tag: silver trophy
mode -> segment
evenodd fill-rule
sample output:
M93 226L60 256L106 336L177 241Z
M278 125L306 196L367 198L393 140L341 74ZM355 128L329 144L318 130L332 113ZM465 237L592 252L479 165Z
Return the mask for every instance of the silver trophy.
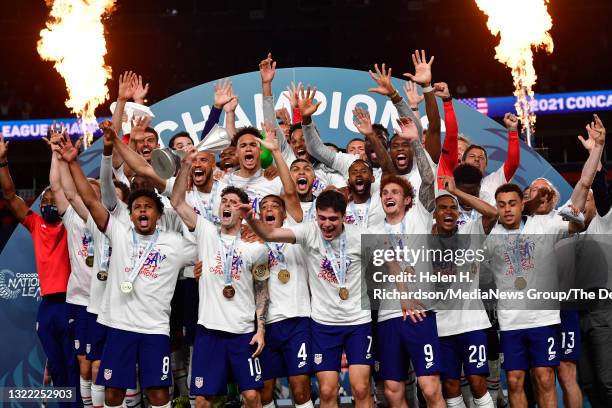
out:
M186 153L181 150L176 150L169 148L155 149L152 154L151 164L156 173L163 179L168 179L176 174L180 166L181 161ZM208 151L215 154L220 152L231 144L231 138L226 129L215 124L209 133L196 146L197 151Z

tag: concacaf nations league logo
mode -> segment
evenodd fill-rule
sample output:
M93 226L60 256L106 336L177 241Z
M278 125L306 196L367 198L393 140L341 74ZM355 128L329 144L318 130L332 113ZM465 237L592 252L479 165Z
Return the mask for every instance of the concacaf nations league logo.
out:
M40 296L38 277L36 273L15 273L8 269L0 270L0 299L13 300L21 296L26 297L39 298Z

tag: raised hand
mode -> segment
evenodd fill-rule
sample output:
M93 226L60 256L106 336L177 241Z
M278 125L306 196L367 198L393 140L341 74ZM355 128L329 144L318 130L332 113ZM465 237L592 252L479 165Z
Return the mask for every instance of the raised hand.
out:
M58 152L62 160L66 161L68 163L72 162L77 159L78 154L78 150L81 144L82 139L78 139L74 145L69 137L67 137L67 133L65 133L66 138L62 138L58 145L60 148Z
M434 95L443 99L449 99L451 96L448 86L445 82L438 82L440 83L436 83L433 85L434 91Z
M119 77L118 96L118 100L126 101L133 98L137 89L138 85L138 79L137 74L131 71L127 71L122 74Z
M518 118L517 116L509 112L504 115L504 123L508 131L518 131Z
M250 220L254 215L254 211L250 204L238 204L232 209L235 211L240 211L243 219L248 220Z
M134 118L132 122L132 126L130 134L131 139L133 137L135 141L140 141L138 140L144 139L144 134L146 129L149 125L152 119L152 118L146 115Z
M353 111L354 119L354 123L359 132L364 135L371 135L374 133L370 117L369 112L359 107L355 107Z
M290 101L292 107L294 108L298 108L298 94L301 88L303 90L303 86L301 82L296 86L293 81L292 81L290 86L287 86L287 89L288 93L284 93L285 97Z
M276 65L276 61L273 61L271 53L268 53L268 57L260 62L259 67L261 78L263 83L271 83L274 78Z
M456 190L456 186L455 182L454 177L446 175L439 176L439 178L442 182L445 190L452 194L455 194Z
M397 123L400 128L400 132L398 134L400 137L408 140L411 142L419 139L419 133L416 125L412 119L403 117L397 119Z
M391 80L392 76L392 68L386 69L386 65L384 62L382 65L382 70L378 68L378 64L375 64L374 66L376 73L375 75L371 70L368 71L372 79L377 83L378 87L369 88L368 91L378 93L390 97L396 93L396 91L392 84Z
M146 83L143 87L143 81L142 76L138 75L134 92L133 97L133 98L136 102L141 104L144 103L147 94L149 90L149 83Z
M262 129L266 135L266 139L257 139L258 143L262 146L271 151L275 151L279 150L278 141L276 137L276 132L275 128L273 124L269 122L261 122Z
M412 55L413 63L415 67L415 74L405 73L403 75L422 86L430 86L432 78L431 66L434 60L433 55L427 63L425 51L421 50L420 55L417 49Z
M7 161L8 147L9 142L4 140L2 133L0 133L0 161L4 163Z
M104 120L104 121L100 123L99 127L103 132L103 142L104 146L112 147L113 143L113 139L117 137L115 132L112 126L112 122L108 120Z
M275 111L276 118L286 125L291 125L291 117L287 109L283 107L284 108L279 109Z
M231 82L227 79L224 81L220 79L216 85L213 85L214 91L214 105L217 109L221 109L223 106L231 101L233 97L231 91L232 93L231 86Z
M300 111L302 118L312 116L317 110L321 102L314 103L314 99L316 92L316 85L312 90L309 84L305 92L303 86L300 90L298 100L298 107Z
M223 105L223 109L226 113L235 112L236 109L238 104L239 100L238 96L233 92L233 87L230 83L229 91L231 98L231 100Z
M182 163L187 165L190 167L195 159L198 153L196 147L192 145L187 145L189 146L185 146L182 150L184 153L184 155L182 159Z
M589 124L587 124L586 128L588 135L589 139L593 139L595 144L604 145L605 141L606 132L605 128L603 124L599 118L597 114L593 114L594 120Z
M418 94L417 89L415 83L411 81L407 81L404 85L404 90L408 100L410 107L416 109L423 100L424 96Z

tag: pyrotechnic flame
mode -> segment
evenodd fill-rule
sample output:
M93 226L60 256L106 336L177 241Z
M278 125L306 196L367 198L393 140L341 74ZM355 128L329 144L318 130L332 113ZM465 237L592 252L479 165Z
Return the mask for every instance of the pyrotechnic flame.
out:
M37 45L38 52L42 59L54 62L54 67L64 79L68 93L66 106L82 120L83 129L89 124L96 122L95 109L109 97L109 91L106 85L106 80L111 78L111 68L105 64L104 57L107 53L102 18L113 11L115 0L47 0L47 5L51 7L50 15L45 28L40 33L41 37Z
M542 48L549 53L553 53L553 41L548 31L552 28L552 19L548 12L547 7L548 0L475 0L479 8L488 16L487 27L494 36L500 35L500 42L495 49L496 53L495 58L504 64L511 68L517 101L515 105L519 117L524 126L532 131L535 123L535 115L531 113L530 104L533 99L534 93L532 89L537 78L533 64L533 49Z

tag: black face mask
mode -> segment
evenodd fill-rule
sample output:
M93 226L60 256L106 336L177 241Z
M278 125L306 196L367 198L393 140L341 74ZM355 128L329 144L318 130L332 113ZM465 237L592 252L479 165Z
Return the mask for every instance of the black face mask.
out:
M60 218L58 210L56 206L54 205L45 205L40 207L41 212L44 220L49 223L55 223L61 220L60 219Z

